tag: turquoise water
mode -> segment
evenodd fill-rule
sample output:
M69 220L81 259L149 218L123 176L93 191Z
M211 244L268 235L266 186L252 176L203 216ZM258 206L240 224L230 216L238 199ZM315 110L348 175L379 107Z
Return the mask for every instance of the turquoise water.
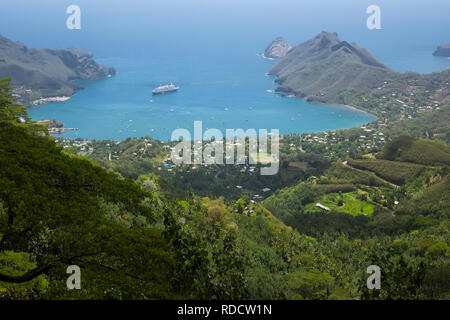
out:
M230 61L225 56L222 61L199 60L186 66L184 61L160 60L139 61L124 59L101 59L102 63L116 67L119 73L112 78L95 81L86 81L79 83L86 88L76 94L73 98L63 103L53 103L32 108L28 111L33 119L52 118L62 121L67 127L80 129L76 131L68 132L64 135L71 138L80 137L92 139L112 139L121 140L130 136L138 137L147 135L164 140L170 139L172 131L178 128L191 129L195 120L201 120L204 128L219 128L225 135L225 129L230 128L280 129L280 133L293 133L319 131L351 127L372 121L374 117L366 113L356 111L339 106L313 105L295 98L283 98L276 94L266 91L274 88L273 79L264 75L273 63L255 55L243 57L237 61ZM150 91L159 84L173 82L181 87L179 92L153 96Z
M279 129L281 133L299 133L347 128L367 123L375 119L371 115L338 106L312 105L298 99L284 98L266 91L276 88L272 78L265 76L274 63L257 56L274 37L282 35L294 45L313 37L323 30L337 32L342 40L353 41L372 52L376 58L397 71L433 72L449 68L450 60L431 56L437 45L450 42L448 31L450 27L450 0L421 1L417 0L378 0L382 15L382 30L370 30L366 28L366 7L374 3L370 0L322 1L270 0L126 0L76 0L82 11L82 30L65 29L66 9L73 2L68 0L46 0L32 3L26 0L3 0L0 15L0 29L3 35L35 47L65 48L73 45L93 51L98 62L117 68L118 74L112 78L81 83L85 88L68 101L34 107L28 111L33 119L54 118L63 122L66 127L77 127L80 131L68 132L66 136L93 139L123 139L129 136L152 136L159 139L169 139L172 131L178 128L192 128L194 120L203 120L203 128ZM152 97L151 91L156 85L172 82L182 87L178 93Z

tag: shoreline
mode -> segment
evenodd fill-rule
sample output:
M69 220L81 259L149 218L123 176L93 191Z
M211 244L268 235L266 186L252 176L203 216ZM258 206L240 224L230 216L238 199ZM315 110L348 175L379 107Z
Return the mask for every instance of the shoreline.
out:
M378 118L378 116L372 113L362 109L357 108L359 107L344 104L327 102L315 101L309 101L308 102L307 97L299 97L295 94L290 93L290 95L282 91L279 91L280 86L278 85L276 88L272 89L272 93L278 94L282 97L287 98L293 98L300 99L306 102L306 103L314 105L315 104L319 105L338 106L352 110L368 114L373 116L376 118L372 121L376 121ZM266 76L271 77L274 79L274 84L275 82L278 77L269 73L266 73ZM260 55L265 59L269 59L262 54Z
M378 116L374 114L364 110L358 108L354 106L336 103L330 103L315 101L308 101L305 99L300 97L294 96L293 98L300 99L311 105L320 105L328 107L336 107L344 109L347 109L370 115L374 117L374 119L362 125L370 124L378 120ZM62 135L68 131L78 131L78 128L60 128L63 130L53 130L50 134L58 135ZM280 138L286 135L298 134L299 135L316 133L314 134L323 133L331 130L322 130L320 131L308 132L296 133L292 133L280 134ZM158 141L165 143L169 143L172 141L170 139L166 140L162 139L157 139L149 135L138 137L128 136L128 138L136 138L141 139L147 137L147 136ZM68 100L72 97L53 97L52 99L65 99L61 101L49 101L45 103L58 102L63 102ZM345 130L351 130L349 129L360 127L359 125L348 128L339 128L330 131ZM124 140L108 139L99 139L102 140L109 140L117 142L123 141ZM283 97L288 98L288 96L284 96L275 90L274 89L274 93L276 93ZM66 138L72 141L74 138ZM81 138L88 140L91 138ZM79 140L80 137L75 138Z
M288 95L282 92L276 90L279 88L275 88L274 90L273 88L273 93L275 93L279 95L284 98L293 98L302 100L309 104L314 105L333 106L337 106L359 112L371 115L372 116L376 118L372 121L374 121L379 118L378 117L378 116L372 113L354 106L344 104L329 102L313 101L309 101L305 98L299 97L294 94Z
M377 118L379 117L374 114L370 112L366 111L362 109L360 109L354 106L342 104L336 104L338 105L346 108L349 109L360 112L365 113L371 115L375 117L375 119L379 119Z
M371 123L379 119L378 116L372 113L358 108L354 106L336 103L329 103L315 102L311 102L304 100L307 102L314 105L315 104L329 106L338 106L344 109L347 109L355 111L373 116L375 119L368 123ZM346 128L348 129L344 129L342 130L347 130L351 128Z
M271 61L276 61L277 59L265 56L264 53L257 53L256 55L263 58L263 59Z
M374 119L370 120L363 125L372 123L378 119L376 115L364 110L357 108L359 107L354 106L336 103L323 102L319 101L308 101L304 98L295 95L291 95L290 98L295 98L300 99L311 105L322 105L328 107L335 108L339 108L346 109L363 113L373 116ZM50 103L61 103L70 100L73 96L57 96L53 97L43 98L33 101L33 106L44 105ZM64 136L67 131L78 131L78 128L64 128L61 130L52 130L51 134L55 134ZM325 132L331 130L320 130L322 131L306 132L301 132L280 134L280 138L285 135L297 134L318 133ZM289 96L282 92L277 91L277 88L273 88L272 92L278 94L282 97L289 97ZM135 138L143 138L147 136L152 137L152 139L158 140L162 142L170 142L170 139L155 139L150 135L146 135L141 137L134 137ZM256 54L266 60L274 60L276 59L264 57L264 54ZM354 127L347 128L338 128L331 131L342 130L348 130ZM121 141L119 137L119 139L99 139L102 140ZM273 77L277 77L266 72L266 76ZM66 138L70 140L75 139L73 138ZM83 138L88 140L91 138ZM79 140L80 137L75 138ZM133 137L131 135L127 137Z

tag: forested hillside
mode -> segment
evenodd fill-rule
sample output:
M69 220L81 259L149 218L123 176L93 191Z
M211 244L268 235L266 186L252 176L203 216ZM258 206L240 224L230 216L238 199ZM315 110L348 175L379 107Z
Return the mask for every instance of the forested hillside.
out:
M321 167L316 158L306 159L317 166L313 171L322 174L298 182L294 187L281 189L263 202L257 202L244 195L237 200L218 196L198 197L191 191L174 194L171 180L152 171L141 175L143 168L139 166L137 179L126 178L110 169L106 170L95 161L76 154L77 150L61 147L47 134L44 126L30 123L24 108L15 104L7 81L1 81L0 90L0 298L7 299L330 299L445 299L450 297L448 168L445 150L434 153L419 163L411 164L410 155L419 150L435 150L435 144L420 140L407 140L407 146L394 142L383 150L378 161L388 161L420 166L400 188L393 186L386 175L380 176L379 171L353 168L350 158ZM366 289L366 268L373 263L383 269L383 290L375 294ZM82 271L82 290L66 290L67 265L79 265ZM132 161L136 141L130 140L118 146L117 152L131 167L136 161L146 163L145 157ZM150 167L164 157L164 147L157 142L148 140L148 144L158 146L148 159ZM111 151L97 149L102 160ZM118 162L117 166L123 174L128 170ZM316 203L322 203L329 211L317 207Z
M263 206L272 212L284 222L301 233L320 239L327 237L335 241L344 235L355 242L366 245L372 241L387 244L387 248L376 253L375 261L385 261L380 257L389 253L401 260L401 264L411 264L410 272L420 272L412 282L423 289L433 285L426 282L448 273L449 259L449 224L450 206L448 170L448 163L450 156L447 145L437 142L401 137L388 144L380 154L380 157L387 157L394 160L360 159L348 159L341 163L335 163L318 178L311 179L296 186L280 190L263 202ZM443 295L448 297L449 284L447 280L443 280L441 288ZM427 151L427 155L409 158L413 153ZM411 162L427 163L421 166ZM431 270L440 270L440 275ZM401 187L396 185L392 182L400 183Z
M115 69L102 66L96 63L93 59L93 54L88 51L84 51L74 47L64 50L58 49L30 48L19 42L15 42L7 38L0 35L0 74L4 77L8 77L12 79L12 83L16 88L13 93L21 102L29 106L35 103L39 103L39 99L51 97L71 96L81 87L74 84L71 80L88 79L98 79L110 76L116 73Z

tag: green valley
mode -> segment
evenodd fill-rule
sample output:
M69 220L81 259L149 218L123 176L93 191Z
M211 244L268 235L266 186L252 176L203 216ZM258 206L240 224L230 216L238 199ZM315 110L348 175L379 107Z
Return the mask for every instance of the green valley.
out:
M367 159L361 151L334 159L319 148L304 153L307 146L295 147L302 139L289 135L282 151L283 167L278 176L265 180L245 167L200 166L186 181L181 179L189 169L172 167L167 159L171 145L150 138L130 139L120 143L109 141L86 142L55 139L47 135L45 126L18 120L27 117L25 109L15 103L7 82L2 81L0 95L0 296L4 299L356 299L448 299L450 294L448 282L449 260L449 210L448 147L442 142L409 138L394 138ZM372 264L379 264L388 274L384 290L376 294L366 289L366 267ZM66 266L77 263L83 270L83 289L75 292L66 290ZM345 143L351 133L343 130L335 144ZM267 194L260 190L270 184L272 188ZM253 198L256 192L264 194L263 199ZM400 187L392 186L393 182L402 182ZM240 182L245 188L234 188Z

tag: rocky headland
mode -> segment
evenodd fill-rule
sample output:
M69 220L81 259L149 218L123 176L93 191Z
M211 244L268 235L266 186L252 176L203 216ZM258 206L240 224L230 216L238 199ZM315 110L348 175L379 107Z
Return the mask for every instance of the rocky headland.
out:
M15 42L7 38L0 35L0 78L11 78L11 83L15 88L13 93L18 101L27 106L65 99L72 96L76 91L83 88L71 82L74 80L93 80L112 76L116 73L115 69L103 66L99 64L94 60L91 52L72 47L68 49L54 49L30 48L19 42Z
M434 52L433 55L436 56L446 57L450 57L450 43L447 43L449 44L438 46L437 48Z
M279 59L285 57L291 48L292 48L284 38L280 37L278 37L270 43L264 52L264 57L269 58L275 59Z

